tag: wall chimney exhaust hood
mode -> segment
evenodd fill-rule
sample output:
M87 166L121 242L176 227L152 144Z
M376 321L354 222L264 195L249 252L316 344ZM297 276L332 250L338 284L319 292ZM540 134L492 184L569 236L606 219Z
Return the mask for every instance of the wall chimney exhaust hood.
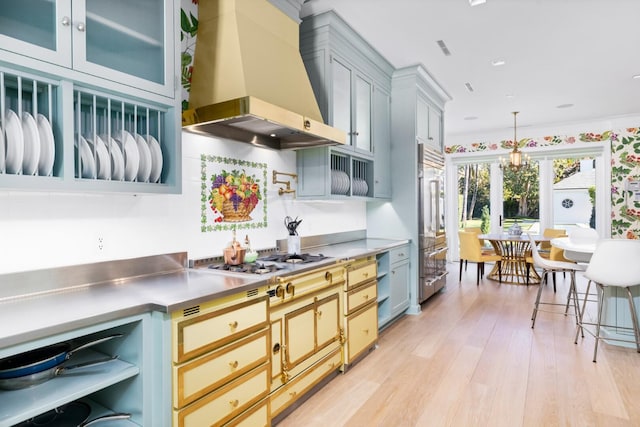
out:
M266 0L206 0L199 3L199 21L188 110L182 114L183 130L244 142L267 148L280 149L296 149L346 143L346 132L323 124L322 117L299 51L299 24Z

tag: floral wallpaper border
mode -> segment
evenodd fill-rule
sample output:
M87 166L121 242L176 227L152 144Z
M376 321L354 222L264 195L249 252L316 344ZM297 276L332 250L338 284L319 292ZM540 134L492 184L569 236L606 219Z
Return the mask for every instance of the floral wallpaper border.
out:
M640 239L640 200L635 199L635 193L627 189L627 182L634 180L640 180L640 127L615 131L611 130L600 133L580 133L575 136L546 136L540 139L525 138L518 141L518 148L534 148L569 145L579 142L609 142L611 146L611 202L612 206L611 219L611 237L616 238ZM445 147L445 153L449 154L491 151L501 149L511 150L513 146L513 140L503 140L497 143L483 142L472 143L467 146L463 145L454 145Z

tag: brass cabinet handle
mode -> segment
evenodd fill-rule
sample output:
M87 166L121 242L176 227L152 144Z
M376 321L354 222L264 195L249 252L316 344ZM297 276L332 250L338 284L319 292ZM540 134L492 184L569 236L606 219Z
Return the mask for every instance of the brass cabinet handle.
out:
M239 401L238 399L234 399L234 400L229 401L229 404L233 407L235 408L236 407L239 405Z
M232 321L234 322L230 322L229 325L231 329L234 329L238 327L238 322L236 321Z
M329 282L330 284L332 281L332 273L328 271L325 274L325 280Z
M289 395L293 397L297 395L297 391L293 391L289 392Z
M319 318L322 314L322 311L321 310L317 310L316 313L316 314Z
M367 278L369 274L368 272L364 272L363 275L366 279Z
M291 282L287 283L287 284L285 289L287 294L292 294L290 295L294 296L295 288L295 287Z
M363 295L364 300L365 299L368 299L369 298L368 294L367 294Z
M237 368L239 364L237 360L234 361L230 362L229 361L229 366L234 369Z
M369 332L369 329L365 329L362 331L366 334L370 333Z

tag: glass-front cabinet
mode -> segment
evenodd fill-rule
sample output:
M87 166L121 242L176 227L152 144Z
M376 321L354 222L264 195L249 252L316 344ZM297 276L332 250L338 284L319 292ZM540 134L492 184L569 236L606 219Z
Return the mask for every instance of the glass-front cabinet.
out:
M145 193L172 193L180 191L180 101L173 83L178 63L174 24L178 22L179 2L171 0L22 0L0 9L0 130L0 187L82 191L107 191Z
M173 21L167 13L173 2L150 0L22 0L0 10L0 48L64 67L103 77L166 96L173 96L172 70L173 66L173 50L168 48L173 42L168 38L174 34L170 27Z
M361 151L365 154L369 154L373 151L371 133L372 89L372 83L365 77L349 66L346 62L334 56L331 58L332 68L332 86L331 107L332 118L331 125L348 133L350 145L357 151Z

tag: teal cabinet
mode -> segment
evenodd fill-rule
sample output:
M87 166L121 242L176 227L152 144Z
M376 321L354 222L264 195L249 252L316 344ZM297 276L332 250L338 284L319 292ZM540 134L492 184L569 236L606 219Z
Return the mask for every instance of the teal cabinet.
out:
M25 0L4 8L0 13L0 48L31 58L105 78L173 98L174 54L174 18L173 1L123 0L59 0L54 2L43 0Z
M416 105L416 137L417 143L422 143L440 152L443 152L442 127L442 111L431 102L423 94L418 94Z
M166 417L158 410L157 405L162 384L158 372L154 372L154 360L161 350L161 342L155 339L150 313L125 318L110 322L102 323L28 343L0 349L0 359L24 352L59 343L73 342L73 348L83 343L117 334L122 335L77 352L66 366L118 356L94 368L89 367L63 373L37 386L15 390L0 390L0 425L5 426L17 424L79 399L91 406L91 419L119 412L132 414L130 419L117 421L119 426L153 425L162 426Z
M326 152L338 159L345 158L348 170L344 171L357 181L349 183L356 190L346 192L351 196L389 199L391 194L391 185L388 181L391 119L390 108L391 78L393 71L392 65L367 43L336 14L331 11L305 18L300 27L300 50L318 103L325 122L346 132L349 136L347 146L332 148ZM329 170L324 172L329 191L324 192L325 197L335 195L331 190L331 175L342 175L338 166L338 173ZM307 150L298 150L299 163L309 163ZM329 156L328 167L336 169ZM361 178L366 181L366 187L360 183ZM297 194L308 194L303 191Z
M378 271L378 320L379 330L389 326L391 322L406 312L410 305L410 287L409 268L410 264L409 257L410 245L403 245L377 255Z
M26 0L0 10L0 125L4 130L4 159L0 163L0 188L93 192L176 193L181 192L180 101L174 84L178 62L174 26L178 21L179 4L171 0L116 0L108 2L97 0Z

